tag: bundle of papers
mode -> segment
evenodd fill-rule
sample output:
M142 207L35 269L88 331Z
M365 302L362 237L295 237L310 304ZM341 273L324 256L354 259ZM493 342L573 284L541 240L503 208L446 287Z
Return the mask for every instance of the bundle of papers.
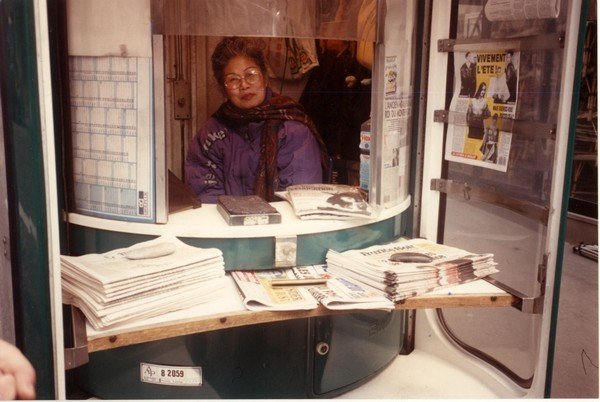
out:
M63 297L65 303L77 306L96 330L120 323L133 321L174 311L217 300L226 285L222 252L216 248L204 249L189 246L172 236L162 236L156 239L102 254L89 254L77 257L69 256L61 256L61 270Z
M344 220L360 218L365 219L377 217L376 210L367 201L364 192L357 187L345 185L327 184L301 184L289 186L285 191L276 192L278 196L288 201L292 206L296 215L301 219L333 219Z
M362 309L390 311L394 309L394 303L387 299L385 293L367 286L359 281L346 277L339 276L327 271L326 275L328 278L326 284L314 285L307 288L314 298L327 308L333 310ZM321 267L326 270L326 265L315 267Z
M329 249L326 257L327 265L327 271L340 276L354 279L364 284L384 292L390 300L395 302L442 288L472 281L498 272L492 254L474 254L458 248L442 245L423 239L417 239L405 240L401 239L388 244L372 246L361 250L349 250L341 253Z
M325 271L326 265L320 265L302 266L283 269L243 271L232 271L232 276L239 288L243 298L244 305L248 310L257 311L267 310L272 311L309 310L316 309L319 303L332 310L369 309L392 310L395 306L383 293L351 279L338 277Z

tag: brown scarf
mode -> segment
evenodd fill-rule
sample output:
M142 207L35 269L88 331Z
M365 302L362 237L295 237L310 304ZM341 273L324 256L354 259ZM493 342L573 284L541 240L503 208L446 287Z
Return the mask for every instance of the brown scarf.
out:
M304 111L303 107L290 98L279 94L273 94L268 101L252 109L239 109L229 102L223 103L213 116L234 128L244 126L251 122L257 122L266 120L265 131L261 138L261 153L256 173L255 194L268 201L275 200L274 192L278 188L279 180L277 172L278 137L277 133L282 121L289 120L302 122L307 126L316 138L321 150L321 161L323 169L327 169L327 156L325 144L318 132L314 123Z

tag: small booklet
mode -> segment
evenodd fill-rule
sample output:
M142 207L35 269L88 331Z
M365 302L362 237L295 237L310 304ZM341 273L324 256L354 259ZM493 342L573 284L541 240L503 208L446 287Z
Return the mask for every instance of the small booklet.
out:
M218 198L217 205L217 209L229 225L236 226L243 226L281 223L281 214L271 205L259 196L254 195L244 196L223 195Z

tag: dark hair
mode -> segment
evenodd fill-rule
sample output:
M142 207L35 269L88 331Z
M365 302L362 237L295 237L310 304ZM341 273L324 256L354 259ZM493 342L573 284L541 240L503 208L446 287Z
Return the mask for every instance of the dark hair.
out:
M506 54L513 56L514 55L514 51L512 50L508 50L507 49Z
M487 86L485 82L481 82L479 85L475 94L475 98L479 98L480 95L482 90L485 86L486 92L487 90Z
M213 52L211 60L212 62L213 76L221 88L224 88L224 80L223 71L227 63L233 58L239 56L247 57L255 61L258 65L262 73L266 75L266 63L264 54L265 44L261 39L236 37L225 37L218 43Z

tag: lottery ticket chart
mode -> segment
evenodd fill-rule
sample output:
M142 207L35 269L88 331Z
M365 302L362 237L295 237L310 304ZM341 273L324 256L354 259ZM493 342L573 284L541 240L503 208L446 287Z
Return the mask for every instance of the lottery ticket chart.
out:
M125 57L100 57L70 56L70 90L72 126L73 188L76 212L114 219L144 221L153 221L155 216L154 187L154 150L152 118L152 67L151 58Z

